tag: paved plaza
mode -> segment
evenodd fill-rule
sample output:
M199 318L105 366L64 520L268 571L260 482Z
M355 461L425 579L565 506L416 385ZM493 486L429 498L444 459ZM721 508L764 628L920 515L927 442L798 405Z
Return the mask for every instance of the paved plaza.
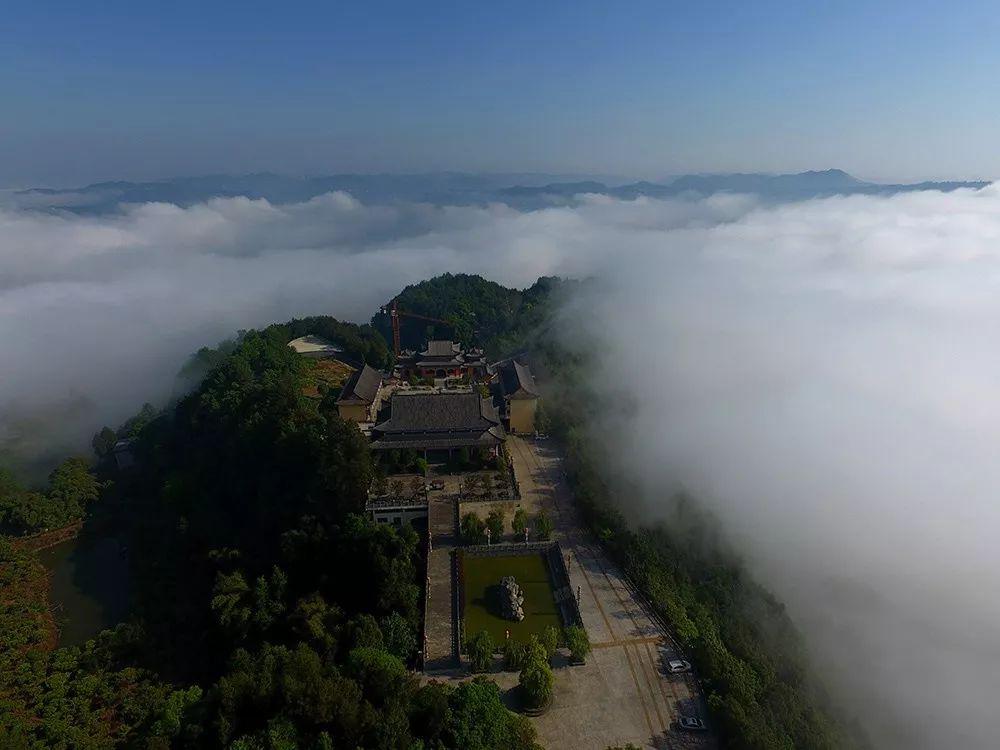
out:
M534 511L545 507L555 521L555 536L569 556L569 572L573 588L580 587L580 612L594 648L585 665L555 669L555 695L551 710L534 720L542 746L554 750L604 750L607 746L631 744L651 748L715 748L711 736L684 733L673 726L679 714L707 715L696 684L690 675L665 675L662 661L678 657L667 636L638 602L618 571L581 526L562 475L559 455L552 443L530 441L512 435L507 440L525 504ZM511 688L518 682L516 673L504 673L494 676L502 687Z
M544 715L533 719L542 745L550 750L605 750L608 746L633 744L644 748L716 748L710 735L684 733L674 727L678 715L707 715L696 683L690 675L665 675L663 663L679 656L669 638L638 601L623 578L581 525L563 477L559 455L554 445L510 436L508 442L525 509L532 515L544 508L554 520L554 537L567 557L572 590L580 589L580 612L594 649L584 666L556 666L554 704ZM468 680L468 672L459 666L455 649L455 605L452 554L457 541L455 502L458 496L459 477L442 477L446 486L429 494L429 526L435 539L428 567L428 655L425 672L429 679ZM516 689L517 673L497 672L490 675L506 692Z

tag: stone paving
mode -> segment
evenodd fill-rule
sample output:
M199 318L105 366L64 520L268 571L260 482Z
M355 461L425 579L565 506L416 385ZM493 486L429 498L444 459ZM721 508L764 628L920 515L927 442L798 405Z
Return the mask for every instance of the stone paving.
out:
M666 675L662 667L666 660L680 657L671 640L639 602L620 573L583 528L563 478L558 451L550 444L509 436L508 442L524 505L531 515L544 507L554 520L554 534L567 558L572 590L579 588L581 615L594 650L582 666L556 665L554 699L548 712L531 720L538 731L540 745L551 750L603 750L610 746L633 744L647 749L714 748L718 746L710 734L686 733L675 728L678 715L708 715L698 688L692 675ZM470 677L459 665L454 648L454 623L451 558L457 536L454 507L458 478L446 477L446 490L431 491L428 522L435 544L429 560L428 643L427 678L459 681ZM511 699L518 681L517 673L495 672L491 676Z
M573 589L580 588L580 610L594 649L584 666L556 668L555 695L551 710L534 720L541 744L551 750L603 750L610 745L632 744L650 748L715 748L712 736L684 733L674 727L678 714L707 716L697 685L691 675L665 675L662 664L679 656L669 638L635 598L620 573L581 526L562 475L559 457L553 446L511 436L507 441L526 504L547 509L555 523L555 536L569 557L569 572ZM517 684L517 674L505 673L496 676L501 687L510 688Z
M457 500L457 480L451 477L435 478L445 482L444 490L431 490L428 494L428 530L431 535L432 547L428 561L427 603L425 628L426 644L424 672L429 675L449 672L458 667L456 620L454 609L454 591L452 575L452 559L456 543L455 504Z

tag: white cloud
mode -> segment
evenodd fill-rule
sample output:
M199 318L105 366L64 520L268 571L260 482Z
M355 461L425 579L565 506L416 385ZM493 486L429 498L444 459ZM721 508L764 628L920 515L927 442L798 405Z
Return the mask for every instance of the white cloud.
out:
M620 435L623 465L646 475L650 486L667 479L696 489L713 505L766 582L787 598L840 698L859 712L881 747L995 747L992 697L1000 686L1000 608L991 593L1000 587L1000 566L994 538L1000 526L1000 465L991 454L1000 441L1000 190L915 193L886 198L852 196L765 208L742 196L721 196L698 202L620 201L593 195L577 206L522 213L507 207L366 206L340 193L288 207L247 199L219 199L185 209L158 203L126 207L118 216L88 218L7 209L0 216L0 445L35 407L73 401L87 407L45 425L67 427L73 441L130 413L144 400L163 396L184 356L239 329L311 313L363 320L404 285L445 271L481 273L504 284L525 286L541 274L594 275L603 293L582 301L588 313L575 319L581 340L609 355L596 383L616 383L642 395L642 410Z

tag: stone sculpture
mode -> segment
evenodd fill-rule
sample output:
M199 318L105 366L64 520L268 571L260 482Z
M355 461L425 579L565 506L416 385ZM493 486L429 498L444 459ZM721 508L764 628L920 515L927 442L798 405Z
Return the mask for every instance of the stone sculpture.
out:
M523 606L524 598L522 590L515 580L513 576L503 576L500 581L501 598L500 600L501 616L508 620L517 621L521 621L525 618Z

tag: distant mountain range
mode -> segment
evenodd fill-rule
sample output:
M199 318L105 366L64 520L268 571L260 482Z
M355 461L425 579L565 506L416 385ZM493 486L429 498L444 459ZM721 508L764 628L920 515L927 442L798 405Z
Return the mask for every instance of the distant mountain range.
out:
M922 190L950 191L961 188L981 189L990 183L982 181L925 182L910 184L881 184L862 181L841 170L834 169L791 174L741 174L685 175L658 182L637 182L616 185L596 180L575 181L556 175L532 174L472 174L447 172L422 174L349 174L313 177L291 177L269 173L188 177L152 182L104 182L71 189L38 188L11 193L7 199L16 206L52 210L59 209L82 213L105 213L118 210L121 203L166 202L187 206L213 198L244 196L253 199L265 199L277 204L300 202L332 191L345 191L366 203L423 202L441 205L472 205L502 202L527 211L555 205L572 205L584 194L599 194L629 200L642 196L654 198L698 198L721 193L747 193L778 202L852 194L881 195Z
M505 195L518 199L548 195L564 197L584 193L597 193L625 199L632 199L642 196L657 198L690 196L703 197L719 193L741 193L782 200L797 200L838 195L865 194L887 194L924 190L950 191L961 188L980 189L991 183L983 181L927 182L908 184L881 184L862 181L839 169L775 175L757 173L706 175L684 175L662 183L640 182L610 187L598 182L554 183L536 187L518 186L501 191Z

